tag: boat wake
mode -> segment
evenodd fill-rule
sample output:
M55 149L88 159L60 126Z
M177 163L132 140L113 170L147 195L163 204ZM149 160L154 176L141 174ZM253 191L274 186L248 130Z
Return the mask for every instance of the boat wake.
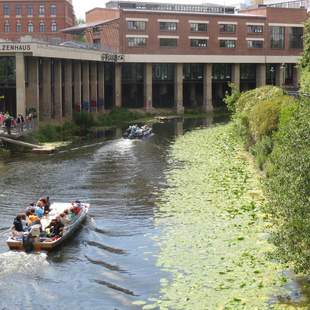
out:
M0 254L0 278L13 273L18 274L22 273L23 274L35 274L40 272L42 268L49 264L47 260L47 254L45 253L27 254L23 252L15 252L11 251L4 253Z

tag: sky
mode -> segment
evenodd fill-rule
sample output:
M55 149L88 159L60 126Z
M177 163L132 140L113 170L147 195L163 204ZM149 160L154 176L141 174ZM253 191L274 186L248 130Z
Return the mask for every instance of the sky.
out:
M85 12L95 7L105 7L105 3L109 1L101 0L73 0L74 9L76 14L77 18L81 18L85 19ZM157 2L178 3L187 3L191 4L212 3L226 5L235 5L243 1L239 0L207 0L209 1L203 0L159 0L161 1L155 0L145 0L145 2ZM137 0L138 3L139 0Z

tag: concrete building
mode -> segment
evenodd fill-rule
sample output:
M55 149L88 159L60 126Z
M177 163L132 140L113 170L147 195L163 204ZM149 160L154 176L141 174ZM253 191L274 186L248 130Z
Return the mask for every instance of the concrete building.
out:
M75 22L75 18L72 4L72 0L4 0L0 0L0 40L16 41L36 39L58 42L64 40L70 39L72 35L65 34L59 30L73 26Z
M150 111L159 108L170 108L181 114L186 108L199 108L206 112L223 105L222 100L230 82L234 83L243 91L267 84L277 85L289 89L296 89L298 85L298 72L296 66L299 57L302 52L303 23L308 17L306 10L301 8L295 9L263 7L245 10L238 13L225 13L226 7L223 7L224 13L207 13L194 6L175 6L164 10L144 7L126 8L126 1L121 1L122 7L96 8L86 13L86 24L69 28L63 31L69 34L86 33L88 41L102 48L95 50L71 47L49 46L42 44L0 44L0 95L5 97L5 109L10 109L14 114L35 109L41 120L70 118L73 111L101 111L115 107L138 108ZM1 79L1 72L5 72L5 77ZM5 69L1 69L1 61Z

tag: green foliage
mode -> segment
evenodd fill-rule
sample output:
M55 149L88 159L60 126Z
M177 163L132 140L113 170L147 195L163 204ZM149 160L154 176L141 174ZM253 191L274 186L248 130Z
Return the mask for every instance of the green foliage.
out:
M265 86L248 91L244 93L242 93L240 97L236 103L236 113L246 112L244 113L246 113L250 111L254 105L261 101L268 100L284 95L284 93L282 89L274 86Z
M255 156L256 162L260 170L263 170L270 154L271 154L273 147L273 141L271 137L269 136L265 136L255 144L250 150L253 156Z
M225 104L226 104L229 111L234 113L236 110L236 104L239 99L241 95L239 89L236 84L232 83L230 83L229 86L231 89L230 95L229 93L226 93L224 100Z
M290 106L294 102L293 98L286 95L282 95L266 100L258 102L248 113L249 125L250 132L254 142L261 140L265 136L270 136L274 131L278 129L279 118L281 107L286 105Z
M300 64L303 69L305 68L309 68L307 69L310 70L310 19L308 19L304 26L304 34L303 38L304 44L304 50L303 55L300 61Z
M300 86L302 93L309 94L310 94L310 68L304 68L301 73L300 84Z
M123 108L115 108L108 114L102 114L98 116L97 121L97 125L102 126L113 126L123 124L140 119L144 116L144 117L147 115L135 112L132 112Z
M95 124L95 122L94 117L92 113L81 111L83 112L75 112L73 115L73 121L79 128L80 135L84 135L88 133L90 130Z
M269 210L273 217L274 222L277 228L273 238L278 247L277 253L284 261L293 262L296 270L309 273L310 269L310 158L310 104L307 102L300 105L287 123L281 127L279 131L276 135L275 146L270 158L270 162L268 168L267 190L269 195Z
M297 110L299 106L299 103L295 100L291 100L291 102L287 102L283 105L282 105L279 118L279 128L286 126Z
M278 127L278 117L280 108L282 101L286 102L290 102L290 98L284 95L284 93L282 89L272 86L266 86L251 90L241 94L239 98L235 103L235 113L233 117L237 133L241 136L247 149L266 134L270 134Z

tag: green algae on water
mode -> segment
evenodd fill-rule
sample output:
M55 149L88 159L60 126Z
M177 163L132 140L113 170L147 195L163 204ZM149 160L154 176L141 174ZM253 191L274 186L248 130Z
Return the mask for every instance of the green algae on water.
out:
M157 262L160 267L171 274L171 280L162 279L160 297L141 308L146 309L152 306L162 309L261 309L281 308L280 305L270 304L271 297L282 293L281 266L269 260L266 255L272 248L267 240L269 224L262 210L265 202L261 189L260 181L254 167L244 154L240 142L233 133L232 126L229 124L191 132L178 139L172 148L171 157L177 165L167 173L169 187L163 193L156 212L156 225L161 227L162 233L159 238L160 253Z

